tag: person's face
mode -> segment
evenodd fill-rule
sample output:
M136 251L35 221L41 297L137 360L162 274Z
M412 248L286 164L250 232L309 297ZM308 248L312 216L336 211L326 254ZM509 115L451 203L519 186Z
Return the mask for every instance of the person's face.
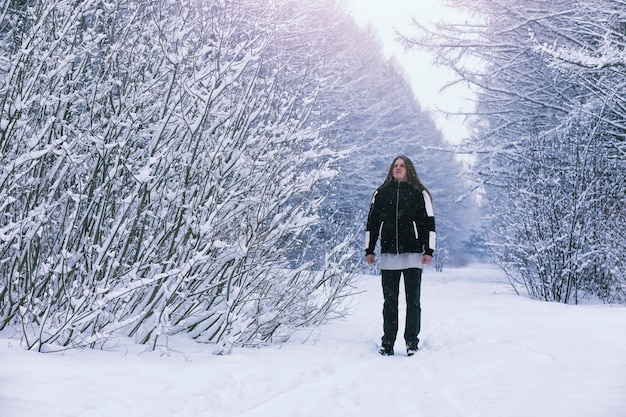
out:
M407 171L405 163L401 158L399 158L394 162L393 169L393 174L394 178L398 181L406 181L407 179Z

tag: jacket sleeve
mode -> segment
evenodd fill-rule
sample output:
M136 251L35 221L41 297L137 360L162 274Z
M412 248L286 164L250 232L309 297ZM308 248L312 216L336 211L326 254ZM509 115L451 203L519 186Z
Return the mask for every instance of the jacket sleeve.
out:
M424 249L424 254L426 255L433 256L434 251L436 248L436 241L435 220L432 199L428 192L422 191L424 202L425 211L423 221L424 229L427 234Z
M377 206L377 200L378 190L373 194L371 202L367 221L365 239L365 249L366 255L373 254L378 238L381 220Z

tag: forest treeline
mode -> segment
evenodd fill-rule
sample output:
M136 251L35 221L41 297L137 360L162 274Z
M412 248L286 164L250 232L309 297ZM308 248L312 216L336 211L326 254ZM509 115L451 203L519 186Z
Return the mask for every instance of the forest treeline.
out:
M484 259L486 247L515 288L543 300L577 303L595 298L608 302L626 302L626 147L626 87L625 78L626 12L618 0L492 2L480 0L454 0L453 5L468 11L472 23L419 25L403 39L407 46L428 49L475 89L477 96L470 138L455 150L472 155L468 171L414 96L406 75L393 58L386 59L373 29L359 27L335 0L195 0L191 1L8 0L0 8L0 329L16 328L27 348L47 351L86 346L101 347L121 336L155 347L167 343L167 336L182 333L225 353L234 345L256 345L284 341L295 329L314 326L344 314L354 272L369 271L363 262L363 231L370 199L395 155L409 155L434 198L438 233L437 269Z

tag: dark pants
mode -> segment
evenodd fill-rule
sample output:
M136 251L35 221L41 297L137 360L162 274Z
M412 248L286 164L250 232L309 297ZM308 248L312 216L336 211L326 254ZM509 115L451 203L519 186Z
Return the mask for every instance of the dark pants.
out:
M422 270L418 268L413 268L404 270L381 270L384 300L383 313L383 324L384 334L382 338L383 345L394 345L398 330L398 305L400 277L403 273L407 306L406 311L406 319L404 337L406 344L419 343L418 335L420 331L421 323L421 312L420 299Z

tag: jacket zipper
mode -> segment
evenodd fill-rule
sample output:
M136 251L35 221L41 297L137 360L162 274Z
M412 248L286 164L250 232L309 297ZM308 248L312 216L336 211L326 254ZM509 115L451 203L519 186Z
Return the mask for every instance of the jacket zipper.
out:
M395 225L396 239L395 241L396 245L396 253L399 254L399 235L398 231L399 223L399 201L400 187L400 183L398 182L396 201Z

